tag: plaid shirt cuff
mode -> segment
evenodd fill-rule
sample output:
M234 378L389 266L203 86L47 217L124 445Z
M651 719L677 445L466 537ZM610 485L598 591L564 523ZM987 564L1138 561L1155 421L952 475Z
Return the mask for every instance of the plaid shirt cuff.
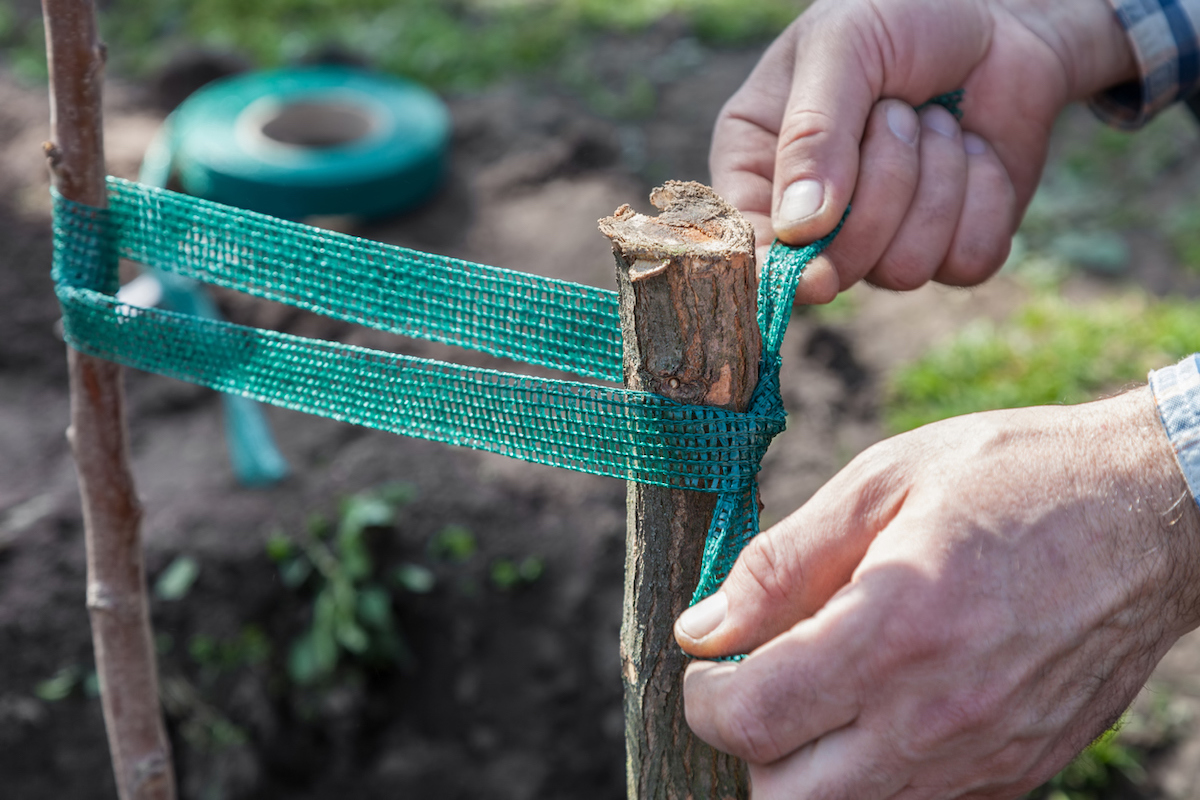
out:
M1149 373L1149 381L1161 419L1193 498L1200 498L1200 355L1192 355L1175 365Z
M1200 0L1110 0L1121 25L1128 34L1141 75L1140 81L1117 86L1092 98L1090 108L1105 122L1121 129L1132 130L1141 127L1160 111L1178 100L1189 97L1200 88L1200 46L1196 37L1200 28Z

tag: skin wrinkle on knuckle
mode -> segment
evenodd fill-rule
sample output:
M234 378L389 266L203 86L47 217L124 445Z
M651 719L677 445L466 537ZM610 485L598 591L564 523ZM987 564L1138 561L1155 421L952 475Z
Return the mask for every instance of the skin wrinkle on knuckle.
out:
M729 686L713 716L713 725L719 744L713 745L726 752L753 763L766 764L777 760L788 753L775 740L769 725L771 714L767 712L777 704L765 701L762 688L735 681Z
M973 286L983 282L1004 264L1011 250L1011 237L967 237L966 241L956 241L947 259L938 270L937 279L946 285Z
M897 64L899 51L888 25L885 16L875 0L865 0L864 6L871 13L870 25L873 31L873 38L876 49L876 56L881 64ZM864 56L859 56L865 60Z
M737 574L746 576L743 580L749 581L752 590L762 594L764 605L770 607L787 607L790 603L793 591L803 587L804 576L799 566L789 564L799 560L781 555L777 550L779 535L768 531L754 538L744 552L744 569ZM741 587L730 587L734 591Z
M777 160L785 159L798 146L807 147L834 139L830 127L835 120L830 114L814 109L789 108L786 113L780 130L777 154Z
M867 281L880 288L892 291L903 292L913 291L928 282L936 270L935 256L926 258L914 255L896 256L887 254L867 276Z

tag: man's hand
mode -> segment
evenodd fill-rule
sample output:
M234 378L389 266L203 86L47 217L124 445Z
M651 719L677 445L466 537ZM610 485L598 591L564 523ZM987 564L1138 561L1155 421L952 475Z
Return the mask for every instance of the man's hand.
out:
M749 760L754 800L917 798L1012 798L1046 780L1118 718L1172 642L1200 621L1200 516L1180 473L1147 388L1081 406L986 412L936 423L881 443L857 458L790 517L750 542L720 592L681 616L675 632L683 649L699 657L751 652L740 664L694 662L688 669L684 687L688 723L709 744Z
M913 289L932 279L948 284L973 285L987 278L1004 262L1015 229L1041 174L1052 124L1064 105L1137 76L1129 43L1105 0L818 0L769 49L742 88L726 103L715 128L710 163L714 188L753 222L761 246L777 237L790 244L804 244L831 232L852 199L854 209L837 241L806 270L799 287L798 303L823 303L862 278L887 289ZM911 107L959 87L966 90L962 128L949 112L935 106L917 114Z

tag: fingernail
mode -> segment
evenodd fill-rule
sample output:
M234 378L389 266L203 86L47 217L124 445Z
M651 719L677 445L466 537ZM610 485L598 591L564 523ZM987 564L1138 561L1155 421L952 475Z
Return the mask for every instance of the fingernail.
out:
M721 592L717 592L688 609L679 617L678 624L681 631L693 640L698 640L712 633L721 623L725 619L728 607L727 597Z
M964 148L966 153L970 155L983 155L987 150L987 146L984 140L976 134L970 133L964 133Z
M820 209L824 200L824 186L820 181L811 179L804 179L795 182L787 187L782 197L777 215L777 227L787 228L803 221L817 213Z
M886 119L889 127L893 134L903 141L909 144L915 144L918 132L918 121L917 116L911 108L901 103L895 103L886 110Z
M934 106L921 113L921 120L924 126L948 138L953 138L959 130L958 122L951 113L940 107Z

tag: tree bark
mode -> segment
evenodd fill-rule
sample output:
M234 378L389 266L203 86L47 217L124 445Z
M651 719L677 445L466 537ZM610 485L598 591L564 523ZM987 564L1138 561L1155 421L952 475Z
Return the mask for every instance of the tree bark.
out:
M120 800L170 800L176 796L170 750L159 707L156 663L151 633L140 536L141 509L132 478L124 419L121 373L119 366L68 350L71 408L69 438L76 459L84 516L88 572L87 599L105 723ZM51 140L45 147L57 190L67 199L97 207L106 207L101 105L105 52L97 37L93 0L43 0L51 90Z
M624 206L599 226L613 242L617 265L624 352L625 385L687 403L745 411L756 384L762 343L756 320L757 292L753 230L740 214L704 185L671 181L651 194L651 202L664 213L652 219ZM693 735L684 718L682 679L687 659L673 639L674 620L686 607L699 578L704 542L716 500L714 494L629 483L624 615L621 635L627 754L627 787L629 800L700 800L748 797L745 764L708 746Z

